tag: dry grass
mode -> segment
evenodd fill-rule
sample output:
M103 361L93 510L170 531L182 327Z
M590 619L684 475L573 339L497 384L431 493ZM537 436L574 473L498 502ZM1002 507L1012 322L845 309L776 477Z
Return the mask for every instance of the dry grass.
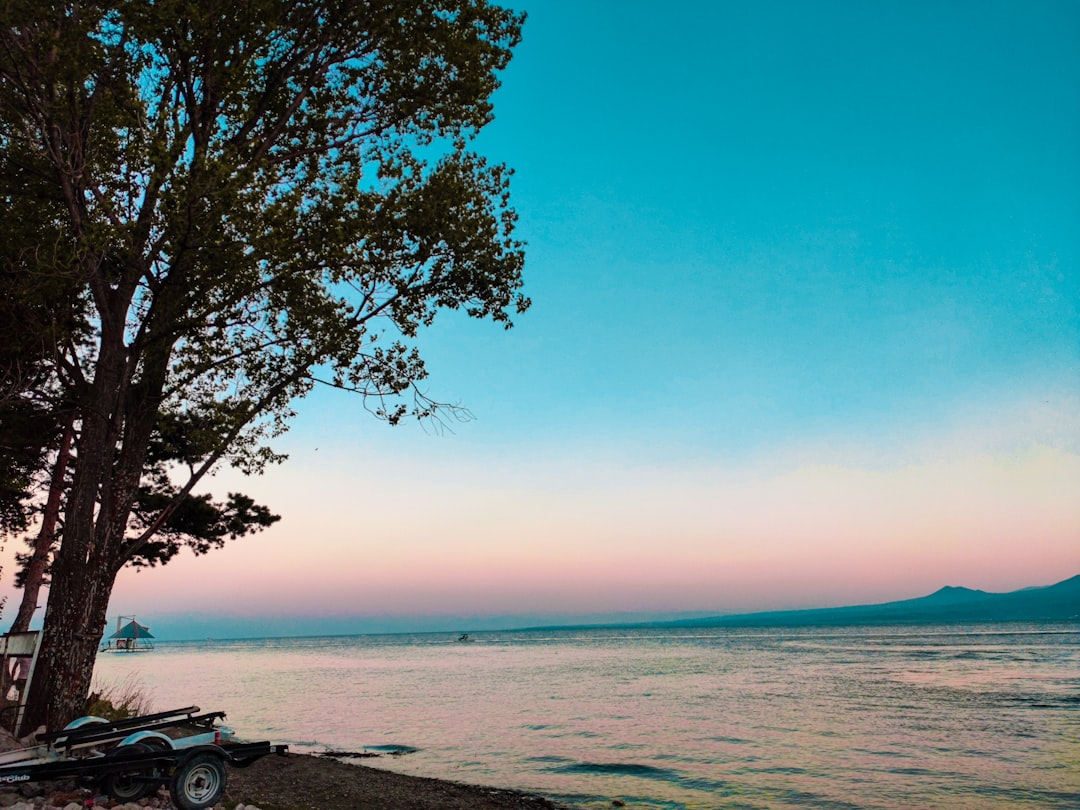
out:
M103 718L110 721L122 720L150 713L154 711L152 698L135 677L129 676L119 683L105 684L95 681L88 696L86 714Z

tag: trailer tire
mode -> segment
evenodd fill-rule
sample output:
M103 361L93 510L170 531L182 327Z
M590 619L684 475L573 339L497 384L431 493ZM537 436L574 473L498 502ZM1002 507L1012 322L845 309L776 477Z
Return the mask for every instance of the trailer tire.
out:
M159 783L144 780L138 777L150 777L159 775L153 767L135 771L121 771L109 773L101 779L101 788L103 792L116 800L124 803L137 801L153 792ZM135 743L121 746L110 752L107 756L112 757L124 754L150 752L152 748L142 743Z
M215 754L205 753L193 756L177 768L170 783L170 792L174 804L181 810L204 810L211 807L219 801L224 794L227 777L223 759Z

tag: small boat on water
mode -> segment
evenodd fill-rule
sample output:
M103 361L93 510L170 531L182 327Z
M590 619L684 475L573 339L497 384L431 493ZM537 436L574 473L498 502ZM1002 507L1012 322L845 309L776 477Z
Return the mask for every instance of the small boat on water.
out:
M154 638L148 627L137 623L134 616L119 616L117 620L117 629L100 651L103 652L132 653L152 651L154 647L150 639ZM128 623L123 623L123 619L129 619Z

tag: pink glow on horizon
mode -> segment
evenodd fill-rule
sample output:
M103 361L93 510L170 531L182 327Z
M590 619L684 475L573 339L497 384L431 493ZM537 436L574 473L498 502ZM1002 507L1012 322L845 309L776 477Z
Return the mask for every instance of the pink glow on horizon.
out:
M383 512L352 521L311 504L349 502L346 476L305 489L302 470L261 495L284 512L287 521L262 536L245 539L204 559L182 558L161 570L122 573L113 602L143 611L220 610L231 614L398 615L713 610L719 612L881 601L920 595L948 583L997 591L1050 583L1080 572L1080 509L1073 498L1080 475L1079 457L1042 447L1020 457L970 457L875 472L836 466L804 467L772 476L700 469L659 474L598 468L559 490L551 481L498 480L473 471L449 485L438 468L422 472L440 485L418 510L404 494L371 481L363 482L364 498L382 504Z
M460 445L441 443L418 454L391 453L357 464L348 447L295 458L259 479L223 478L214 489L246 491L284 516L273 529L197 559L185 552L163 569L121 572L109 611L142 615L187 612L238 615L492 615L694 611L725 612L879 602L922 595L948 584L998 591L1049 584L1080 572L1080 452L1073 449L1075 428L1067 425L1056 445L1001 440L993 450L980 447L961 432L917 447L904 459L869 446L839 455L828 448L731 467L618 460L586 449L516 459L463 454ZM15 543L7 544L5 574L11 571ZM10 593L10 579L2 579L0 589Z

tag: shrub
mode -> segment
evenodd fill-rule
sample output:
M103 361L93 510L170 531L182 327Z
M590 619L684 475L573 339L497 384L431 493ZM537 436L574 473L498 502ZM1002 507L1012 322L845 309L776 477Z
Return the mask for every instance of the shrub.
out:
M152 699L147 693L144 687L130 676L120 683L103 685L95 682L87 699L85 714L100 717L110 721L116 721L147 714L153 711Z

